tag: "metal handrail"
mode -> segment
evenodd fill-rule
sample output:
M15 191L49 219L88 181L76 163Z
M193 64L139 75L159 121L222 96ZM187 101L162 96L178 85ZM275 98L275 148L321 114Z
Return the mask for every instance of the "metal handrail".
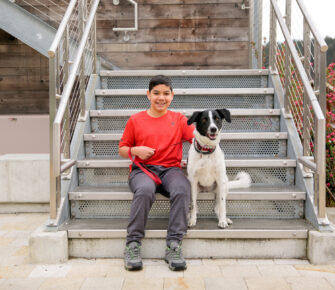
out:
M54 39L50 48L48 52L49 57L54 57L57 49L64 34L66 28L71 16L77 2L77 0L71 0L63 18L57 31Z
M58 109L53 125L54 147L54 171L56 177L60 175L61 158L60 154L60 146L61 142L60 138L61 134L61 123L64 117L65 111L68 104L71 92L77 75L77 71L79 67L81 62L81 58L84 52L85 46L89 35L99 2L101 0L95 0L90 13L83 36L80 42L75 60L72 66L67 83L64 89Z
M288 28L283 20L283 17L275 0L271 0L271 15L275 16L279 24L292 58L300 75L306 96L307 97L312 108L316 120L315 125L316 142L315 151L315 161L311 161L305 156L301 156L297 159L300 161L306 166L315 171L315 199L314 201L317 206L317 210L318 218L324 219L326 217L325 206L325 136L326 120L318 100L311 86L309 79L295 47ZM274 53L275 31L275 23L274 17L271 21L271 31L270 56L270 65L273 70L275 69ZM287 93L284 98L288 98Z
M297 4L299 5L300 9L310 28L315 38L315 39L319 45L322 52L326 52L328 49L328 47L325 41L314 24L314 23L307 10L305 6L301 0L296 0Z
M71 0L69 5L51 46L48 52L49 58L49 94L50 110L49 114L50 118L50 218L51 220L50 225L56 225L57 211L59 207L61 199L61 174L68 175L66 171L72 168L77 162L71 159L70 145L72 136L76 122L84 119L86 115L85 92L88 77L92 74L96 73L96 13L100 0ZM90 66L88 68L86 57Z

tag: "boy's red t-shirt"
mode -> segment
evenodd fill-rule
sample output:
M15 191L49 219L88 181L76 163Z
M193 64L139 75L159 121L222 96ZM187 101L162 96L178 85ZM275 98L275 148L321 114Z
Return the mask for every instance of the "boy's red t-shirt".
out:
M181 113L169 111L164 115L162 117L156 118L149 116L145 110L130 117L126 125L123 135L119 144L119 147L128 146L128 147L139 146L146 146L155 149L155 154L147 160L143 160L136 156L135 160L143 164L158 165L166 167L181 167L182 151L182 142L185 141L192 143L194 129L194 125L187 126L187 118L183 115Z

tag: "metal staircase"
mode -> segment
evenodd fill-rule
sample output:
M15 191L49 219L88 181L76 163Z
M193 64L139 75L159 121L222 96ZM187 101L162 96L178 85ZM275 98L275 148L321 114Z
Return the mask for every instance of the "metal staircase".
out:
M122 257L123 250L118 252L109 248L122 249L125 241L127 222L132 196L127 184L129 161L118 157L118 143L127 120L131 114L147 108L149 104L145 97L145 93L150 77L159 73L169 75L173 80L175 96L170 108L191 115L194 110L217 108L230 108L233 122L224 124L222 138L220 145L225 154L228 175L231 179L240 171L247 171L252 177L252 188L231 191L228 196L227 209L228 216L233 219L234 224L225 230L218 230L214 212L215 195L211 192L202 193L198 199L199 213L199 222L197 226L189 230L184 242L187 246L186 257L198 258L205 257L303 258L306 254L308 230L314 227L305 219L306 188L298 182L297 161L290 147L291 139L283 124L283 116L280 109L277 95L270 83L268 70L237 70L232 71L104 71L100 73L101 89L95 90L95 101L90 112L89 131L83 135L85 153L77 163L78 185L69 192L71 218L64 227L67 231L70 244L70 256L81 257ZM159 193L151 210L144 243L144 257L160 257L164 254L161 245L164 241L170 202ZM201 247L212 246L211 250L198 252L196 245ZM190 145L185 143L183 150L185 160ZM233 253L229 249L236 240ZM284 247L286 252L281 251L278 247Z
M120 158L118 154L118 143L127 120L132 114L149 107L145 93L150 78L157 74L168 74L173 82L175 97L170 109L179 111L189 117L194 110L217 108L229 108L232 115L232 122L224 124L222 138L220 145L225 154L228 177L232 179L239 171L247 171L252 177L252 187L241 190L233 190L228 194L227 213L234 223L226 229L218 229L214 214L214 192L201 193L198 201L199 217L197 226L189 230L183 242L184 254L186 258L306 258L309 230L331 231L325 212L325 142L325 55L327 47L316 31L300 0L296 0L304 19L304 55L299 55L290 36L292 0L286 0L286 23L275 0L268 1L270 16L269 69L191 71L98 71L96 48L96 16L99 0L71 0L51 46L44 38L34 34L28 37L40 52L46 55L45 44L49 47L50 113L50 219L45 231L68 231L69 256L90 258L99 257L122 257L125 243L127 220L132 198L127 183L129 161ZM169 200L157 193L157 199L152 208L142 249L143 257L162 257L164 252ZM261 7L262 1L254 0L251 6L249 42L250 68L260 68L262 57L262 21L256 21L262 13ZM25 30L21 29L24 20L19 27L9 22L0 22L2 29L16 28L15 36L23 38ZM186 161L189 144L184 143L183 152ZM277 39L277 24L285 42ZM0 0L0 4L14 6L4 1ZM295 81L299 82L300 92L295 86ZM296 113L303 112L303 121ZM29 15L29 21L37 22ZM46 29L49 36L53 33Z

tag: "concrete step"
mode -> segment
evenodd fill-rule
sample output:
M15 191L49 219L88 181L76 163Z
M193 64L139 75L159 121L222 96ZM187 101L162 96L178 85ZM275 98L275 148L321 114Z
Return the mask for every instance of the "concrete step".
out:
M221 139L220 146L224 153L226 158L285 158L287 155L287 132L275 132L231 133L228 132L221 135ZM103 159L122 159L118 153L118 145L121 138L122 134L84 134L86 158ZM186 158L191 144L187 141L183 143L183 158Z
M101 83L103 89L121 89L138 88L147 89L150 79L154 76L160 74L166 75L170 77L174 88L210 88L223 87L248 88L267 87L268 83L268 70L158 70L120 70L118 71L100 71Z
M171 109L200 109L205 108L210 109L223 108L235 108L274 109L274 88L222 88L200 89L189 89L174 89L175 96L170 106ZM147 89L100 89L96 91L96 107L98 110L111 109L143 109L148 108L149 103L146 94Z
M226 122L222 130L224 132L278 132L280 129L280 109L230 109L231 115L231 123ZM91 124L91 131L94 133L122 133L128 119L131 115L139 112L141 110L90 110ZM173 110L178 111L184 114L188 117L196 110L188 109ZM200 110L206 109L204 107Z
M249 172L253 185L270 185L274 186L287 185L293 185L295 181L295 174L296 160L290 159L226 159L227 174L230 180L234 179L237 173L241 171ZM77 165L79 176L79 186L113 186L127 184L128 180L130 160L86 160L77 161ZM185 161L183 161L181 165L185 166Z
M186 258L306 258L306 252L308 231L313 228L303 219L288 220L284 219L275 220L271 219L233 219L233 224L224 230L218 228L216 219L198 219L197 226L189 230L183 241L183 253ZM109 257L122 258L125 244L126 228L128 223L128 219L72 219L63 227L68 231L69 245L69 253L70 257L93 258L105 258ZM142 258L160 258L164 257L166 231L168 219L149 219L146 228L146 237L142 242Z

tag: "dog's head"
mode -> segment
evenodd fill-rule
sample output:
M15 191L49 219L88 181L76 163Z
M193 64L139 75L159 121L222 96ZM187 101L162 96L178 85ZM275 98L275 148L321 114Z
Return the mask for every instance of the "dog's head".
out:
M196 129L200 135L207 138L212 141L216 140L221 130L222 126L222 122L224 119L228 122L232 122L231 121L230 111L226 109L219 109L215 110L198 111L194 112L187 122L188 125L191 125L192 123L196 123Z

